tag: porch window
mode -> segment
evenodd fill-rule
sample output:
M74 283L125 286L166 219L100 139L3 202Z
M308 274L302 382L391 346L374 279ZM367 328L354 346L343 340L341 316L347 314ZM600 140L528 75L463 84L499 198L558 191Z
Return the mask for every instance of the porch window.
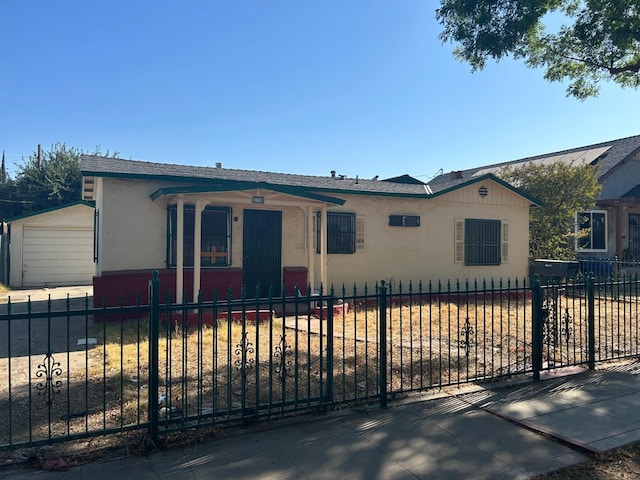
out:
M581 251L607 251L607 212L595 210L587 212L580 212L577 214L576 227L577 233L580 234L577 240L577 249Z
M327 212L327 253L332 254L353 254L356 250L356 216L354 213L332 212ZM316 231L320 233L321 219L321 212L317 212L317 226ZM317 252L320 253L321 248L320 235L317 235Z
M207 206L201 215L201 247L200 266L205 267L217 267L230 265L231 230L230 225L231 209L223 207L213 207ZM191 205L184 205L184 257L183 261L185 267L194 267L194 250L195 208ZM175 267L177 262L177 205L168 206L167 218L168 225L167 232L168 236L167 249L167 262L170 267Z
M464 220L456 220L455 229L455 261L467 265L500 265L502 262L502 255L508 253L508 232L506 223L503 230L501 220L471 219Z

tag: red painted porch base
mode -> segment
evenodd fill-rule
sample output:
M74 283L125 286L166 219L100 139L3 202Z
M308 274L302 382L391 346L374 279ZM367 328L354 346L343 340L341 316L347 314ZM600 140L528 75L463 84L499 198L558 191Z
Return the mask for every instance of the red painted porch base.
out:
M153 270L128 270L126 271L109 271L93 278L94 293L93 297L94 307L99 308L103 306L110 307L142 305L147 305L149 301L149 283L153 277ZM243 272L241 268L214 268L201 270L201 284L202 300L207 302L212 300L213 292L217 291L218 299L226 300L231 293L231 299L240 299L242 294ZM308 278L306 267L283 267L282 278L287 296L292 296L296 294L296 288L301 296L306 295ZM159 273L160 287L160 303L165 304L171 297L171 303L175 303L176 273L175 269L160 269ZM183 284L189 302L193 299L193 269L185 269Z
M236 323L242 323L243 316L246 320L246 323L253 325L267 322L275 316L275 312L271 310L249 310L245 311L235 311L218 313L217 318L218 322L228 320L230 315L232 321ZM170 316L170 320L173 324L182 325L184 318L187 326L192 327L199 325L199 319L200 317L203 325L214 326L214 316L212 311L204 311L199 316L198 312L187 312L185 315L178 311ZM163 314L162 321L166 323L168 316Z
M131 270L127 271L119 271L103 272L101 276L93 277L94 296L93 294L94 307L98 308L104 305L108 307L119 306L121 301L123 305L128 306L136 305L138 300L142 306L149 303L149 283L153 277L153 270ZM218 291L218 298L226 299L230 289L234 299L240 298L242 283L242 270L237 268L227 268L223 269L202 269L201 274L201 289L204 301L211 301L214 289ZM175 302L176 273L175 269L165 269L159 270L160 290L160 303L165 304L169 297ZM193 275L192 270L185 270L184 285L188 300L192 301L193 291Z

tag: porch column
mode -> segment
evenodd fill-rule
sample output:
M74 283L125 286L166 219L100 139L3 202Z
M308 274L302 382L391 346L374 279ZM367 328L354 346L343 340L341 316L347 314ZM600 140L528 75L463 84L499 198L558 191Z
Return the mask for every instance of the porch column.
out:
M195 204L194 235L194 248L193 287L193 301L197 302L201 286L201 236L202 218L201 214L204 209L204 205L202 200L198 199Z
M95 272L96 276L101 276L102 272L102 237L104 229L103 228L103 217L102 213L104 205L103 200L103 178L98 176L95 180L96 201L95 205L97 216L97 225L94 225L95 245L94 243L95 253L97 256L97 261L95 267Z
M176 241L176 282L175 303L178 304L182 302L184 287L184 199L178 196L177 203Z
M310 296L315 288L315 254L314 256L315 250L313 243L313 222L314 220L312 207L307 205L306 209L307 221L307 234L308 262L309 284L311 291L306 293Z
M323 292L325 295L328 288L327 281L327 210L326 206L323 206L321 212L320 238L321 244L321 257L320 270L321 281L325 292Z

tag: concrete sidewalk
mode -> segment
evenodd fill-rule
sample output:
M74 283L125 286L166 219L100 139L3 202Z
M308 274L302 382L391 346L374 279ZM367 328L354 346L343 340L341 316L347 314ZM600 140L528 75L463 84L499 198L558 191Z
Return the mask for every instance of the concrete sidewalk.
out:
M478 391L433 400L392 404L387 410L371 409L368 413L330 414L316 421L303 421L280 428L214 440L192 447L162 451L143 458L126 458L99 462L74 468L68 472L48 472L15 467L0 471L0 479L34 479L53 480L72 479L111 480L117 478L156 479L416 479L508 479L525 478L586 461L590 452L604 451L640 440L640 364L634 363L620 367L553 378L502 388L486 386Z

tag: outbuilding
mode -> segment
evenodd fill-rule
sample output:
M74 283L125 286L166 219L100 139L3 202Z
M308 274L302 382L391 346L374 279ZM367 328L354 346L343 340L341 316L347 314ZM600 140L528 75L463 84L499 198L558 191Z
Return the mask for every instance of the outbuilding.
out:
M95 209L92 203L83 201L26 215L9 220L9 286L14 288L27 287L43 287L73 285L90 285L95 274L94 251L94 219Z

